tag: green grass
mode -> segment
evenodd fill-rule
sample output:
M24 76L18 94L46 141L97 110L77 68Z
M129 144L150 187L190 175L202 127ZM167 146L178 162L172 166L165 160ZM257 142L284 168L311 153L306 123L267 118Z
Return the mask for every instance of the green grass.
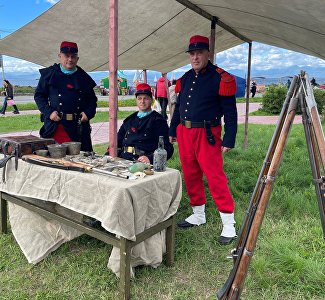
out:
M17 105L20 111L33 110L38 110L36 103L32 102L34 103L30 103L18 104ZM119 107L136 106L136 102L135 98L130 99L120 100L118 100L118 105ZM108 109L108 101L104 101L100 100L102 101L97 101L97 107L107 107ZM11 106L7 106L6 114L7 112L11 112L13 111L13 107Z
M24 115L12 117L0 118L0 133L5 133L21 131L32 131L40 129L42 125L39 114L35 115ZM91 123L104 122L108 122L109 118L109 114L107 111L103 112L98 111L95 116L91 121ZM135 111L118 111L117 116L118 119L124 119Z
M261 108L260 108L257 110L249 113L250 116L270 116L277 115L279 114L274 114L267 112Z
M248 300L269 300L278 299L301 300L310 299L317 300L324 299L325 281L325 246L306 147L302 125L293 125L284 153L280 169L271 196L245 283L241 299ZM0 236L0 299L56 299L86 299L118 299L118 278L106 267L111 247L90 237L82 236L65 244L35 266L29 265L11 233ZM207 193L207 225L187 230L177 229L175 263L173 267L167 267L163 264L158 268L144 267L136 269L136 277L132 280L131 289L132 299L154 300L158 299L187 300L216 299L215 295L225 282L232 267L232 260L225 259L233 245L221 246L216 242L221 230L220 218L211 197ZM275 126L271 125L249 125L249 149L242 149L244 127L240 124L236 148L224 155L225 168L236 205L235 213L238 229L242 222L267 151ZM190 214L187 195L183 184L183 197L176 216L179 221ZM168 166L181 170L176 146L176 151ZM101 154L105 152L107 145L95 145L95 151Z
M249 98L249 102L252 103L260 103L262 101L262 97L255 97L253 98ZM236 102L239 103L246 103L246 98L244 97L238 97L240 98L236 98Z

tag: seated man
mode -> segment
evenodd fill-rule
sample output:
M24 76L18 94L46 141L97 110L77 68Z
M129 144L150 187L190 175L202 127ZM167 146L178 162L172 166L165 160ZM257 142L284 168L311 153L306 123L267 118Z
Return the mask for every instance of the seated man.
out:
M129 160L136 160L145 163L153 163L153 154L158 146L159 135L164 137L164 147L167 152L167 159L171 158L174 150L172 145L169 141L168 132L169 130L167 122L158 112L152 110L151 107L153 99L152 96L151 87L145 83L139 83L136 88L136 100L139 111L132 114L124 120L124 121L118 132L118 157L119 157Z

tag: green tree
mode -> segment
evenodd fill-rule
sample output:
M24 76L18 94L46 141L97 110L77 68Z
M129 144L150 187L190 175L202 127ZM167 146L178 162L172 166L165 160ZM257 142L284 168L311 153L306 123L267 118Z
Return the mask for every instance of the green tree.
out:
M274 85L274 84L269 86L263 96L262 101L262 109L267 112L271 114L279 114L281 111L287 92L287 88L283 85Z
M280 113L288 90L286 86L281 84L277 85L270 85L263 96L262 101L262 109L268 113L276 115ZM314 88L313 91L319 114L322 114L325 108L325 90L318 88ZM298 109L297 112L300 113L300 109Z

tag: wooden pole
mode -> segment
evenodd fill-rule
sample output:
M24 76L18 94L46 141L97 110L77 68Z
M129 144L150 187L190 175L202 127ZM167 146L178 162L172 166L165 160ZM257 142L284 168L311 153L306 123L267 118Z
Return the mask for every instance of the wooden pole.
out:
M143 72L143 79L144 83L148 83L147 80L147 70L144 69Z
M118 104L117 81L118 59L118 0L109 0L109 152L112 157L117 157L117 110Z
M244 140L244 149L247 149L248 145L248 124L249 106L250 87L251 65L251 61L252 49L252 44L250 41L249 45L248 62L246 88L246 102L245 121Z
M215 45L215 35L216 23L217 19L216 17L212 17L211 22L210 43L210 51L209 58L212 64L214 64Z

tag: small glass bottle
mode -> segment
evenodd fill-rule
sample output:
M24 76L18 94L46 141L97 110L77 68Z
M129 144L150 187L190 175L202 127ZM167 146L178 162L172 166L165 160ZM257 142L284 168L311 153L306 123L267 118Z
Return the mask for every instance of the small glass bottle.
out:
M167 152L164 148L164 143L163 136L159 136L158 148L154 151L153 159L153 163L154 171L160 172L166 170L167 158Z

